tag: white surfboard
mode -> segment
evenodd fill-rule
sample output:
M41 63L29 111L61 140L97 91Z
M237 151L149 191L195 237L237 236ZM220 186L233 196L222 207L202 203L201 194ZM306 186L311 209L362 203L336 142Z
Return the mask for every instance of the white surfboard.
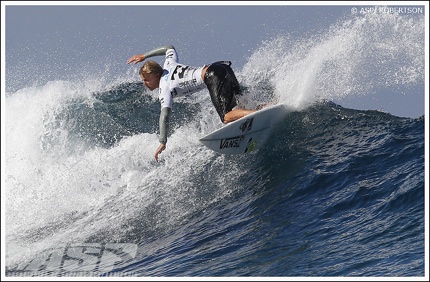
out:
M227 124L211 133L198 140L210 149L219 153L226 154L240 154L249 153L261 148L270 136L271 134L271 128L287 114L287 108L281 104L267 107Z

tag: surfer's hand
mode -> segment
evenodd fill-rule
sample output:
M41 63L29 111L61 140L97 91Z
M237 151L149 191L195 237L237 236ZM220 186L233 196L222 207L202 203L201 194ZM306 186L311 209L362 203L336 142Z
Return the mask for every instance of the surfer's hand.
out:
M143 54L133 55L129 60L128 58L127 64L133 63L136 64L143 61L145 58Z
M155 156L154 156L156 161L158 162L158 157L160 153L161 155L161 152L165 150L166 146L166 144L161 143L158 148L155 154Z

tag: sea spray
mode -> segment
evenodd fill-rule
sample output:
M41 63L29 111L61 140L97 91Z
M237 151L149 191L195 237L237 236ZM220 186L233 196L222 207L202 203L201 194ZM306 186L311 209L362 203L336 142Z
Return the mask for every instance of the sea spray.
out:
M240 79L245 85L255 86L267 81L273 89L275 101L289 105L301 110L317 101L338 99L344 97L366 95L370 94L376 89L423 83L424 77L425 21L424 17L385 13L379 14L360 14L340 20L330 28L328 32L297 40L293 40L289 35L283 35L268 41L263 42L262 46L255 51L241 72ZM257 100L262 93L256 89L251 92Z

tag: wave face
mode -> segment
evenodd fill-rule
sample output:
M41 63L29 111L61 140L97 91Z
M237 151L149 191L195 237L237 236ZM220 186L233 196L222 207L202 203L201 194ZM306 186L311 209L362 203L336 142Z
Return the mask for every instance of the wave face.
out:
M422 83L424 79L423 41L423 22L393 15L375 17L368 15L336 25L326 34L305 42L290 42L285 35L265 43L253 55L243 69L236 71L244 89L244 99L249 105L269 102L286 104L294 109L274 129L266 147L248 155L220 155L205 148L197 139L221 126L207 92L203 91L175 102L168 144L158 164L153 158L157 145L159 102L138 82L125 80L104 86L91 80L71 81L51 81L42 86L30 86L8 94L5 103L5 201L6 276L315 276L424 276L424 138L424 117L405 118L378 111L349 109L329 101L339 97L367 93L370 89ZM402 67L394 64L399 56L415 60ZM404 41L396 42L398 34L404 35Z

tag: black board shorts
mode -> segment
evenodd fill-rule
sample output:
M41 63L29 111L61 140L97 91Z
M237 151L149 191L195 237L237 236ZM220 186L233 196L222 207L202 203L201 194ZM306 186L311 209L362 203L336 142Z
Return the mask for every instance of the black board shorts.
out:
M223 123L225 114L233 109L237 104L237 95L241 95L241 90L237 79L231 67L230 68L231 62L229 61L220 61L212 64L208 67L204 76L204 81L209 91L212 102L215 107L217 112L220 117Z

